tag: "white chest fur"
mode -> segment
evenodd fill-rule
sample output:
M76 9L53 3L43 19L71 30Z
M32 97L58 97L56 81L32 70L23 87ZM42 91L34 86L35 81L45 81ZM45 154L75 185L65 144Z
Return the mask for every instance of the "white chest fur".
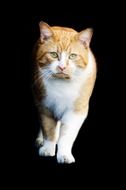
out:
M48 82L45 82L46 94L46 98L44 100L44 105L49 108L58 119L63 115L63 113L69 109L73 109L74 103L77 98L79 95L79 93L81 85L79 81L66 81L58 79L56 80L48 80Z
M87 69L77 69L75 73L74 74L73 79L70 81L59 79L57 79L43 80L46 91L46 96L43 102L46 107L53 113L56 118L60 119L65 111L69 110L74 108L74 104L76 100L79 96L82 85L85 85L85 83L87 79L94 69L94 65L95 61L94 58L90 52L89 57L89 62L86 68Z

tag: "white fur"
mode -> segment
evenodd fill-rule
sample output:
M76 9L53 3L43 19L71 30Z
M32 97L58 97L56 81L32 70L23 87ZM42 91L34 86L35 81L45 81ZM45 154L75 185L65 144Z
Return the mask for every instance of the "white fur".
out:
M87 115L87 111L85 114L77 114L72 111L69 111L65 113L61 120L62 125L61 127L59 139L58 144L57 161L60 163L70 163L75 162L75 160L71 152L72 151L72 147L78 133L81 126L85 119ZM88 109L87 110L88 112Z
M65 111L69 109L72 109L74 101L75 101L79 94L80 86L79 82L77 81L64 81L59 79L57 80L50 80L46 85L46 91L47 95L44 101L44 103L53 113L58 119L60 119Z
M61 124L61 121L58 121L56 126L55 135L55 142L57 143L59 136Z
M65 52L62 52L61 55L59 65L61 68L66 67L66 63L67 55Z
M69 110L73 109L73 106L75 101L79 95L81 86L85 84L84 83L92 70L92 61L91 63L92 58L90 54L89 57L89 63L85 69L76 68L71 80L57 79L50 79L48 80L44 79L44 82L46 90L46 96L43 103L47 107L51 110L57 119L60 119L67 110Z
M72 78L70 80L60 79L50 79L46 80L46 79L43 80L46 91L46 96L42 103L45 106L51 110L54 115L57 119L61 121L61 125L58 143L57 161L60 163L70 163L75 162L75 160L71 152L72 147L79 130L87 115L88 109L87 107L87 112L83 114L74 113L74 103L77 98L78 98L82 84L83 86L86 81L88 76L89 75L93 72L95 63L94 57L93 57L92 53L89 53L89 61L87 67L84 69L79 68L74 65ZM40 148L39 153L41 155L54 155L55 153L55 149L54 142L51 142L45 141L44 146ZM54 73L56 73L56 66L60 63L56 61L57 62L53 62L50 66L50 70ZM65 54L63 54L62 61L65 60Z
M39 148L39 155L42 156L54 156L55 154L55 149L56 143L52 141L46 140L44 140L44 145L43 146Z

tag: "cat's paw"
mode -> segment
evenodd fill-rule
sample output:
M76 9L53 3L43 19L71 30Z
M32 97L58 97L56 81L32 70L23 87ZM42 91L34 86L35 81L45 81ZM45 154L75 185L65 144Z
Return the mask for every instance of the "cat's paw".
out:
M40 147L39 150L39 156L54 156L55 154L55 150L53 148L53 150L43 146L44 147Z
M67 163L65 164L70 164L75 162L75 159L71 153L67 154L57 154L57 162L62 164Z
M55 154L55 144L52 142L48 142L47 140L46 144L45 142L43 146L39 148L39 156L54 156Z
M40 147L43 146L43 138L38 137L35 142L36 147Z

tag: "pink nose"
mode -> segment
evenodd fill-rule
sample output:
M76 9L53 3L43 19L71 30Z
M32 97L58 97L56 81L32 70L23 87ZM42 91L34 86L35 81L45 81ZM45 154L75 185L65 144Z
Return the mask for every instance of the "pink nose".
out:
M62 66L58 66L58 68L62 71L67 67Z

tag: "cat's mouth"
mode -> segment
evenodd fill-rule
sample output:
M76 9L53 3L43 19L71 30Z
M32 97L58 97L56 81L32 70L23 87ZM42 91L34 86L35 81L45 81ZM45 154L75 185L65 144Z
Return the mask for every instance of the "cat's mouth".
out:
M64 73L56 73L52 75L54 76L53 77L57 78L66 79L70 79L72 77L68 74Z

